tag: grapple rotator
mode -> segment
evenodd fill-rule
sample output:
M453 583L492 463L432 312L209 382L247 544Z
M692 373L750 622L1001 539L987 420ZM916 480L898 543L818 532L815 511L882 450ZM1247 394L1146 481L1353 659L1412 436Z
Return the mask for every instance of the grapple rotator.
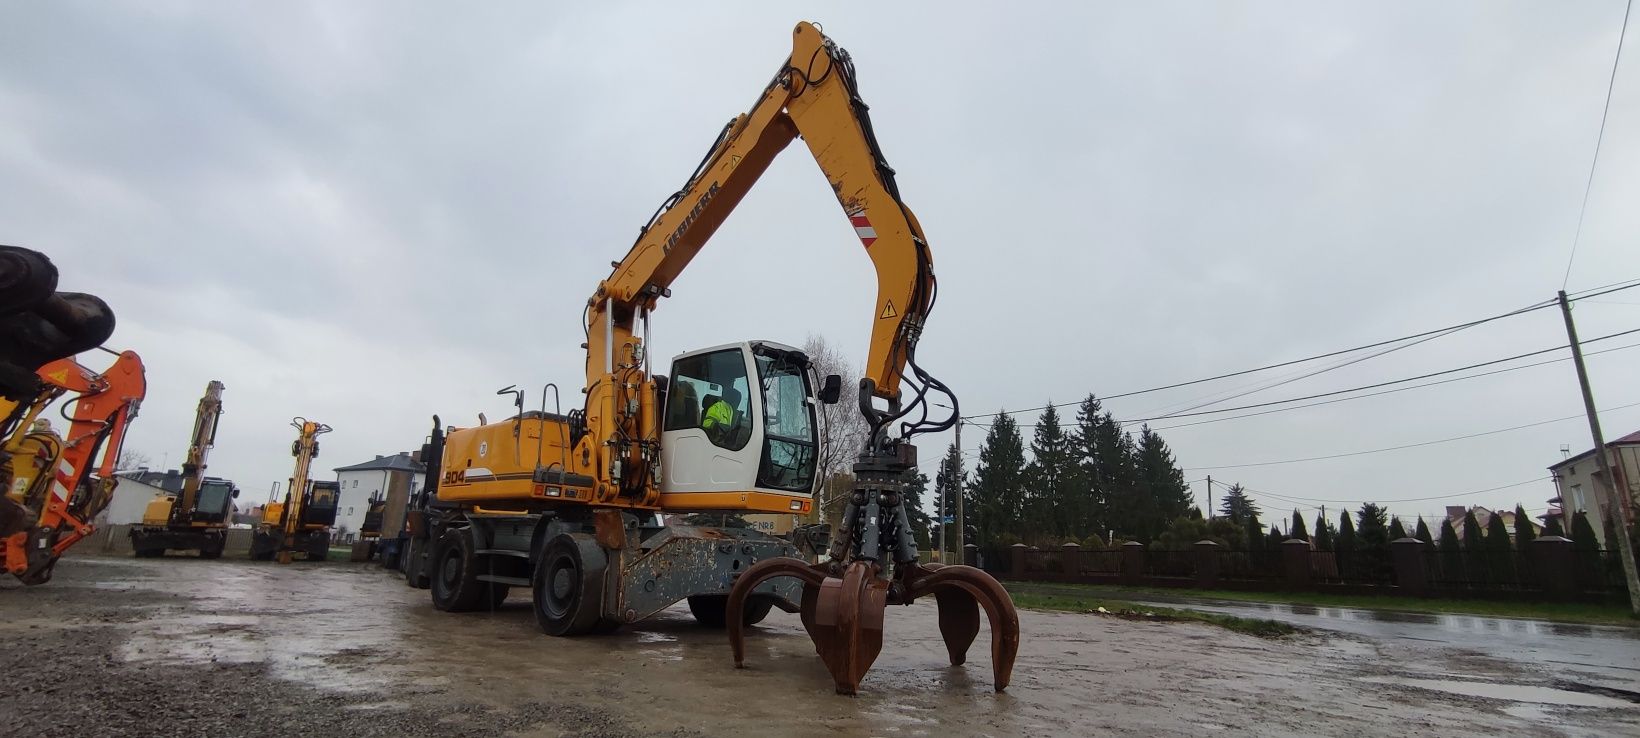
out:
M830 547L828 561L814 564L795 558L774 558L756 563L737 579L729 595L727 626L737 668L744 666L745 647L741 614L756 586L774 577L791 576L804 582L800 618L834 680L838 694L857 694L860 682L882 649L886 606L905 605L932 594L938 606L938 622L952 665L962 665L979 631L981 607L990 621L994 689L1000 693L1008 686L1020 639L1018 615L1007 591L991 575L971 566L920 563L903 501L905 484L915 469L915 446L895 441L860 456L853 468L857 482Z

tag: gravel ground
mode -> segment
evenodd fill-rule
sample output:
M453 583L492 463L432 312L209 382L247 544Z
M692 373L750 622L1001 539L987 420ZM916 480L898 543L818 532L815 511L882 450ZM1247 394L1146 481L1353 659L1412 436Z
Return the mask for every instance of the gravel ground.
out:
M1270 641L1187 623L1144 623L1065 613L1022 613L1023 647L1008 693L992 694L985 632L966 667L946 666L931 604L890 611L885 651L856 698L837 697L794 616L777 613L753 632L746 671L733 669L724 635L698 627L679 609L609 636L554 640L538 634L522 591L496 612L452 616L432 610L425 591L409 589L389 572L362 564L266 564L221 560L78 557L62 561L51 584L0 590L0 667L13 677L0 698L0 735L182 736L351 735L379 736L998 735L1383 735L1640 735L1640 695L1612 689L1585 691L1554 665L1509 662L1506 642L1490 656L1437 643L1415 645L1309 634Z

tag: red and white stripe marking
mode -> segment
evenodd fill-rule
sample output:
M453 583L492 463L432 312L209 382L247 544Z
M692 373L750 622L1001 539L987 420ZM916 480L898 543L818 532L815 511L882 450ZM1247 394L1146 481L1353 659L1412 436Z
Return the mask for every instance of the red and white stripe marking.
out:
M878 238L875 230L864 211L855 214L850 215L849 218L858 236L865 247L869 249L873 242Z

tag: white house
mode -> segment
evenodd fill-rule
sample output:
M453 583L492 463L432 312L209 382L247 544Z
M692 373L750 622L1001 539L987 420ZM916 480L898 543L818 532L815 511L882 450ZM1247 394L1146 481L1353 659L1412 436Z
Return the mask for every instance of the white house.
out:
M111 500L107 508L97 517L100 525L120 525L140 523L147 506L156 496L165 493L174 493L181 490L182 478L179 471L157 472L145 468L116 474L116 482Z
M356 540L372 500L385 499L388 503L383 522L383 535L390 537L397 534L403 522L405 507L410 497L425 486L425 465L418 460L419 454L401 452L390 456L377 456L372 460L335 469L340 489L339 508L333 534L337 542L350 543Z

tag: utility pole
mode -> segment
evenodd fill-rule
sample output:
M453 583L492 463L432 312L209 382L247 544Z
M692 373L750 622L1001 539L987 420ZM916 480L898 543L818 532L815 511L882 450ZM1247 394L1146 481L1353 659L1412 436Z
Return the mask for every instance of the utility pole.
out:
M1207 485L1208 520L1211 522L1214 518L1214 508L1212 500L1213 483L1211 475L1208 475L1206 479Z
M1596 459L1607 490L1608 514L1617 516L1617 543L1623 566L1632 612L1640 616L1640 579L1637 575L1633 549L1629 536L1629 526L1626 501L1618 500L1618 490L1600 425L1578 337L1566 293L1563 289L1557 294L1567 332L1593 441Z
M956 456L959 466L955 471L955 479L948 481L955 489L956 530L955 547L960 563L966 564L963 481L965 464L961 439L961 432L964 422L959 416L955 429L955 437L954 442L958 452Z

